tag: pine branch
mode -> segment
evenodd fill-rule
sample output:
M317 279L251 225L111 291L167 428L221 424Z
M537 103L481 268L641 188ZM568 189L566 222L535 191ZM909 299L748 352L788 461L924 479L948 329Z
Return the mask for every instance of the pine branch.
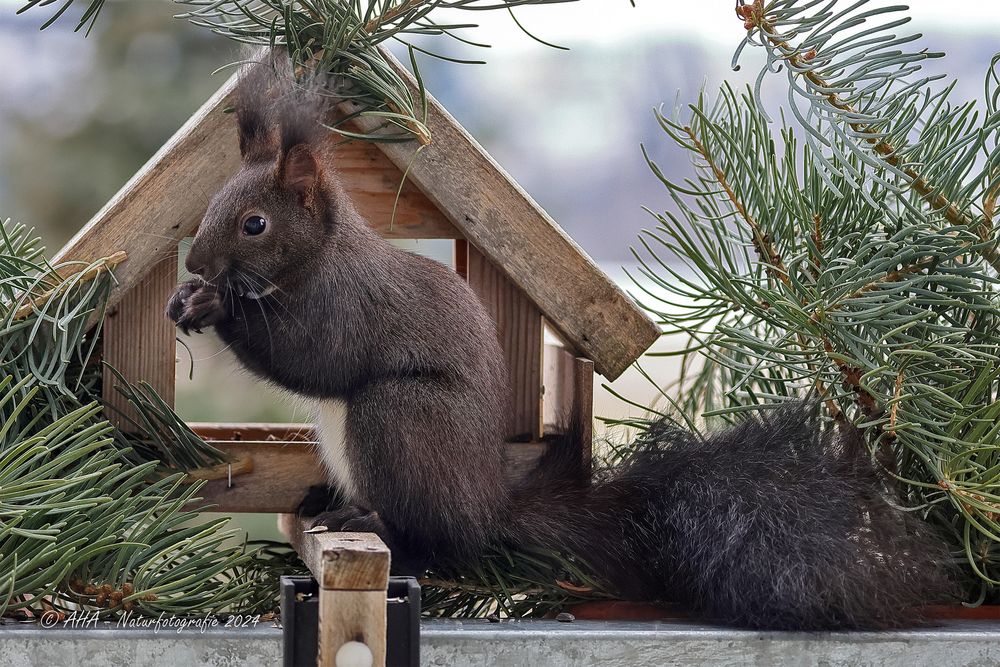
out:
M737 198L727 180L725 174L715 163L712 158L690 126L685 125L683 129L690 139L692 144L712 171L718 183L723 189L733 206L750 228L754 246L761 260L767 265L769 273L777 280L788 286L789 282L786 269L776 249L769 238L762 230L760 226L748 212L742 202Z
M461 36L459 32L477 28L475 23L450 24L435 22L439 9L475 11L511 11L516 7L537 6L576 1L575 0L333 0L326 2L288 2L277 0L176 0L192 9L180 17L236 41L264 46L286 46L295 71L335 74L336 87L330 94L354 105L357 113L380 118L385 128L401 132L359 134L337 125L329 128L348 137L374 141L398 141L416 138L426 145L433 139L422 118L427 99L413 53L417 52L453 62L480 62L457 59L416 46L409 41L415 35L441 37L468 45L483 46ZM406 83L386 62L378 47L391 39L409 48L420 93L412 95Z
M119 387L129 398L138 416L135 433L124 434L104 419L100 402L102 367L91 360L98 343L104 305L112 283L111 268L123 258L123 252L87 266L76 262L54 267L44 261L39 243L25 227L7 222L0 229L0 292L3 315L0 321L0 494L0 616L36 617L47 608L61 614L76 609L97 611L110 618L122 612L193 614L275 610L278 592L275 574L290 567L272 547L265 552L225 544L237 536L224 518L206 522L191 508L202 483L188 484L182 469L200 467L221 461L222 453L195 436L149 386L132 386L119 376Z
M63 269L60 275L61 281L54 287L36 296L31 297L13 313L12 320L16 321L21 320L37 310L63 292L73 287L75 283L71 278L76 281L89 282L103 274L108 272L127 258L125 251L118 251L89 265L83 266L76 265Z
M934 211L942 212L946 220L953 225L965 227L976 233L981 242L990 244L974 246L974 250L983 258L1000 274L1000 256L997 252L995 242L991 244L982 220L975 220L963 212L945 196L943 190L932 183L911 166L906 165L900 155L900 149L889 142L875 124L849 120L845 123L854 131L854 135L870 146L886 163L906 176L909 186L925 200ZM737 13L747 29L759 31L789 65L789 71L799 73L806 78L833 108L842 112L844 118L864 118L865 114L844 100L838 92L840 88L831 84L816 74L812 62L822 57L822 51L812 48L805 51L790 44L782 38L773 21L769 20L763 0L753 0L752 4L737 6Z
M657 226L643 233L637 250L644 302L670 333L686 333L691 341L684 349L675 403L693 416L728 419L744 411L769 409L815 388L832 418L858 425L902 503L950 536L956 559L963 561L969 601L1000 600L1000 354L1000 277L991 254L1000 182L1000 54L989 67L983 115L972 101L951 106L952 84L934 93L930 77L918 78L919 61L937 54L900 48L917 38L890 33L905 17L870 27L866 22L900 10L832 0L776 0L740 8L749 33L743 45L760 42L769 56L755 87L738 97L727 85L712 105L703 98L690 107L690 122L658 118L667 138L694 154L695 176L681 181L669 179L646 154L651 168L666 188L671 209L655 214ZM774 126L761 107L760 78L787 69L791 116L800 127Z

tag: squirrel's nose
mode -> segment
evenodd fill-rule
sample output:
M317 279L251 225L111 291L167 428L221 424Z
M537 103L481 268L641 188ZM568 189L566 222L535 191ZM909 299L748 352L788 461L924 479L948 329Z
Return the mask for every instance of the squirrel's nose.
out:
M185 267L191 273L197 275L206 280L210 280L217 271L213 273L213 269L218 269L214 262L210 261L211 257L206 258L205 253L202 252L203 249L198 247L198 244L192 244L185 259Z
M185 267L190 273L204 277L205 267L206 269L204 262L193 252L189 252L185 260Z

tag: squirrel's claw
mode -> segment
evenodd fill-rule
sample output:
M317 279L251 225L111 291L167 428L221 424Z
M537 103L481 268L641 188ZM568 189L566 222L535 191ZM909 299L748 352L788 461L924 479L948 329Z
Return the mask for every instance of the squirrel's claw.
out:
M226 318L227 314L220 294L214 286L198 280L194 280L178 285L167 304L166 314L186 336L192 331L201 334L203 328L217 324Z

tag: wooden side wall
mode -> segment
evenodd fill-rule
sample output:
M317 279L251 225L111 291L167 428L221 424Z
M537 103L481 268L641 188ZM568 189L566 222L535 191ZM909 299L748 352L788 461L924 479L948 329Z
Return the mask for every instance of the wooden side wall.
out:
M164 314L165 305L177 282L177 253L170 253L161 258L143 279L109 310L104 325L103 342L103 360L116 369L130 382L146 381L169 405L174 406L176 365L176 333L174 325ZM130 419L136 416L126 399L114 387L118 381L106 366L103 372L103 400L113 408L105 411L108 418L126 430Z
M467 243L456 246L456 255L463 254L462 261L456 261L456 269L467 277L468 282L496 323L498 336L507 364L510 390L509 401L510 420L506 435L510 440L526 442L538 440L542 434L542 381L541 374L543 335L542 314L521 289L516 286L479 251Z

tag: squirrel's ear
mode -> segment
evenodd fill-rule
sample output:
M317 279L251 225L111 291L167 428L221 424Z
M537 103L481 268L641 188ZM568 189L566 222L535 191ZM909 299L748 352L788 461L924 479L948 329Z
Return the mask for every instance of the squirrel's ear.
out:
M318 181L320 173L319 165L309 144L301 143L290 148L282 157L278 165L278 176L281 182L285 187L296 191L305 202L310 201Z

